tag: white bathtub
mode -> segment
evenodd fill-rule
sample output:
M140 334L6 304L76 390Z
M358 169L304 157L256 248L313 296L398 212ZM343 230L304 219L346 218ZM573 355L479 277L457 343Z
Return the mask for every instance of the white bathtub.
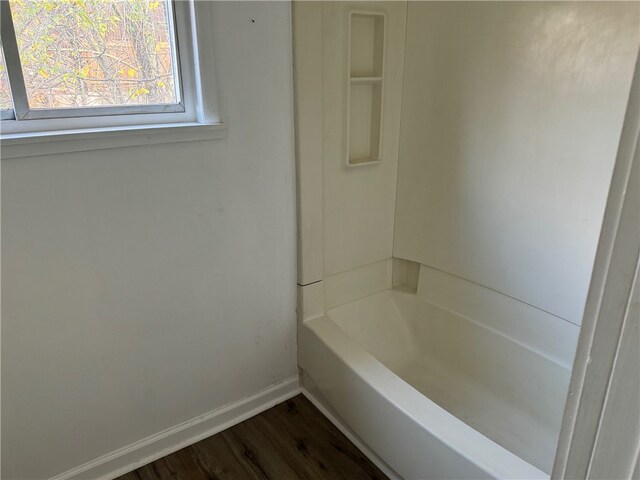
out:
M554 456L570 372L567 365L479 323L429 302L413 294L389 289L330 310L324 316L306 321L300 329L300 364L306 376L344 423L396 472L406 479L477 479L482 478L527 479L548 478Z

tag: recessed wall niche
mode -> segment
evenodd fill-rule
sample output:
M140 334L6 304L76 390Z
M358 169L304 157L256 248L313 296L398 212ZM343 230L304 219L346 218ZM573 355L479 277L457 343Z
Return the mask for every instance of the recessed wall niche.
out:
M349 25L347 107L347 121L345 122L346 156L347 166L353 166L379 163L381 155L381 138L384 70L385 18L384 13L374 12L349 12Z

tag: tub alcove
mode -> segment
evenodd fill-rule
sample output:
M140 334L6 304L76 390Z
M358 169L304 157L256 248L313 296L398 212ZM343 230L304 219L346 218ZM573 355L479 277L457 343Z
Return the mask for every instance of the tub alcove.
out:
M298 220L298 358L304 393L392 478L412 479L549 478L552 471L576 346L637 52L639 4L597 2L326 2L293 3Z

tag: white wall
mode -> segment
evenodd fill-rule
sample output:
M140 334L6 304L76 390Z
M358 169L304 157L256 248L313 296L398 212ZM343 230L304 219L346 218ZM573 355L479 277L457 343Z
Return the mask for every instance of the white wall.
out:
M295 338L295 232L290 19L289 6L286 2L244 3L216 3L213 37L221 100L229 127L226 139L2 160L2 478L36 479L49 477L191 418L253 394L275 382L296 375Z
M638 3L544 2L409 2L394 248L394 256L417 261L500 291L577 324L581 321L639 39Z

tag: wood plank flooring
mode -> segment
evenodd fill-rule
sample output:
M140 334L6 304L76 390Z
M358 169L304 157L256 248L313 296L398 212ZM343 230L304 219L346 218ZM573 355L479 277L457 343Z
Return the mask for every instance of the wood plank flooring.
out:
M303 396L299 395L256 416L222 432L137 469L116 480L154 480L158 479L185 480L266 480L295 480L299 479L320 480L362 480L387 479L385 475L373 464Z

